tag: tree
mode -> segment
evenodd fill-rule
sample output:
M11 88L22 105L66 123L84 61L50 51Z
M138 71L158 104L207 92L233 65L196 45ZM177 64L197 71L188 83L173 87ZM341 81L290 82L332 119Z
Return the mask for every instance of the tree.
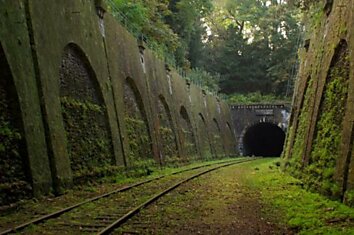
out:
M217 72L221 74L222 78L221 87L223 92L227 93L240 92L249 92L260 91L263 93L272 93L281 94L285 92L284 85L290 77L290 73L292 66L296 59L296 49L299 32L299 27L295 9L290 7L285 1L277 0L268 1L264 0L226 0L207 20L207 24L212 33L208 39L206 54L204 62L205 68L212 72Z

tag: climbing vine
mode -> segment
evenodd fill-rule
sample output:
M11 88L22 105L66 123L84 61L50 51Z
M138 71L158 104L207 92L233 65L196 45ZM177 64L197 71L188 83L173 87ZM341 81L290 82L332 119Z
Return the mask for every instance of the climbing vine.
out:
M63 119L67 137L68 151L71 162L71 166L74 176L74 180L79 181L83 180L86 177L93 177L102 175L105 168L111 166L113 157L111 140L106 128L105 112L105 108L101 105L96 104L88 101L81 101L77 99L69 97L62 97L61 99Z
M141 163L145 161L147 165L154 164L152 156L153 156L151 149L152 144L146 127L146 123L141 119L125 116L125 124L128 138L129 142L129 153L127 161L130 168L136 166L143 164Z
M182 160L178 154L177 147L176 139L173 127L172 119L170 111L164 97L160 96L158 102L158 109L159 127L160 145L159 145L162 161L163 164L174 165L178 164Z
M18 111L12 109L16 109L16 102L10 98L5 88L6 86L1 80L0 87L0 205L8 204L22 198L25 198L31 195L32 189L25 171L24 164L24 155L25 148L23 145L23 138L20 129L18 128L14 119L13 112Z

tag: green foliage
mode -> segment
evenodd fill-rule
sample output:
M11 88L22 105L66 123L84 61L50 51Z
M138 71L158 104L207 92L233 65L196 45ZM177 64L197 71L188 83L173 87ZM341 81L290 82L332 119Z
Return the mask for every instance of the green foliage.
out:
M126 160L129 167L137 166L142 162L148 161L152 164L155 163L151 160L153 155L151 145L152 145L149 134L147 129L146 124L142 119L126 116L124 119L125 121L125 125L128 137L129 145L129 154Z
M327 195L339 195L338 187L334 182L333 178L336 161L339 157L340 145L342 141L342 123L344 116L348 90L349 68L349 59L344 55L342 55L337 63L330 70L324 92L324 96L321 104L319 118L316 124L316 130L310 158L310 166L305 169L305 172L308 177L306 182L313 188Z
M214 134L213 137L213 145L215 149L216 153L216 157L220 158L224 156L223 142L219 134ZM216 131L218 132L218 130L213 130Z
M294 144L289 157L288 155L288 161L286 165L291 174L298 177L301 177L301 169L303 161L303 152L305 143L306 131L309 125L310 115L309 104L312 93L314 89L313 84L313 79L311 78L308 82L306 87L305 94L299 117L297 129L296 130Z
M228 94L236 92L241 93L260 91L263 93L273 93L279 95L285 95L286 91L291 83L295 72L294 65L297 59L296 54L296 49L299 39L298 12L284 1L279 2L271 1L228 0L204 20L210 29L210 34L206 41L206 47L203 65L207 71L220 73L222 78L221 85L222 91Z
M25 171L25 149L22 136L18 127L17 126L12 112L14 107L9 107L17 104L7 97L7 91L3 89L0 83L0 205L8 204L16 201L19 199L25 198L31 195L32 188L29 182L30 180Z
M352 189L353 190L348 190L345 192L344 203L349 206L352 207L354 207L354 190Z
M106 111L104 106L86 101L82 101L68 97L62 97L61 99L63 119L67 137L68 151L71 162L71 166L73 173L75 182L82 181L85 177L92 178L102 176L104 172L109 172L109 168L112 164L113 157L112 150L112 145L109 133L107 127Z
M197 153L195 141L193 132L191 127L189 128L185 126L183 127L182 128L182 132L184 143L183 149L184 148L187 155L188 161L193 160L195 160L197 157ZM185 160L187 160L186 158Z
M210 91L217 92L220 90L219 85L220 79L220 75L218 74L214 74L214 75L202 69L198 68L193 68L195 69L190 70L187 75L187 78L192 81L196 84L199 84L201 88L205 89Z
M176 143L175 137L172 129L167 127L161 127L159 128L159 132L161 139L161 145L160 145L163 157L163 159L164 163L169 164L174 164L182 160L182 159L178 157L178 153Z
M303 189L303 182L279 171L275 164L277 160L269 160L265 159L253 163L248 167L252 169L256 167L260 170L252 172L254 174L248 174L249 178L249 185L259 190L264 202L271 206L265 213L269 215L277 215L276 219L290 227L294 233L299 234L353 234L354 209L346 206L336 201L332 201L317 193L312 193Z
M288 99L280 97L278 97L273 94L266 94L264 95L259 92L253 92L245 94L235 93L234 93L227 96L227 102L230 104L255 104L260 103L265 104L284 103L288 103L292 102Z

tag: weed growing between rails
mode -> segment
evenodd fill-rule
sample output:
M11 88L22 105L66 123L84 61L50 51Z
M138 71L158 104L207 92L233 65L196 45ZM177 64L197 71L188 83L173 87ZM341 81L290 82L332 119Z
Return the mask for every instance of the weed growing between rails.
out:
M39 217L39 215L48 214L63 208L71 206L89 198L95 197L129 185L159 177L165 175L169 175L173 173L198 167L206 166L208 165L226 163L237 159L241 160L245 158L226 158L222 160L204 162L200 161L179 168L175 167L156 168L149 176L143 176L139 174L134 174L132 168L130 172L131 173L123 172L101 178L93 183L88 183L84 185L77 185L74 189L66 191L66 193L59 197L45 197L45 198L23 201L6 209L4 207L0 212L0 231L6 230L6 228L15 227L19 224Z

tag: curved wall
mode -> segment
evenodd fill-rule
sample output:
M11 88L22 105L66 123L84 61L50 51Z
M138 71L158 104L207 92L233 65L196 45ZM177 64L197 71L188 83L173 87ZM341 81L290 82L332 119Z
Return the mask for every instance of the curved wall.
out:
M228 105L180 77L174 69L170 68L151 51L138 43L108 12L101 20L95 10L99 1L64 0L60 1L13 0L0 2L0 41L3 53L1 58L6 58L18 100L17 113L22 126L25 166L31 190L35 195L46 193L53 189L57 193L83 179L114 172L123 168L134 166L136 162L146 160L153 164L165 164L210 158L214 156L235 155L235 150L232 145L235 141L227 130L227 123L232 123ZM144 128L144 135L139 136L141 144L136 143L137 136L131 122ZM85 142L86 149L81 148L77 141ZM212 138L215 134L220 136L214 144ZM92 154L89 148L94 146L96 151ZM214 118L220 127L214 128ZM166 148L167 143L172 143L171 149ZM148 146L144 151L140 146ZM201 124L200 113L204 119ZM93 143L91 147L86 143Z

